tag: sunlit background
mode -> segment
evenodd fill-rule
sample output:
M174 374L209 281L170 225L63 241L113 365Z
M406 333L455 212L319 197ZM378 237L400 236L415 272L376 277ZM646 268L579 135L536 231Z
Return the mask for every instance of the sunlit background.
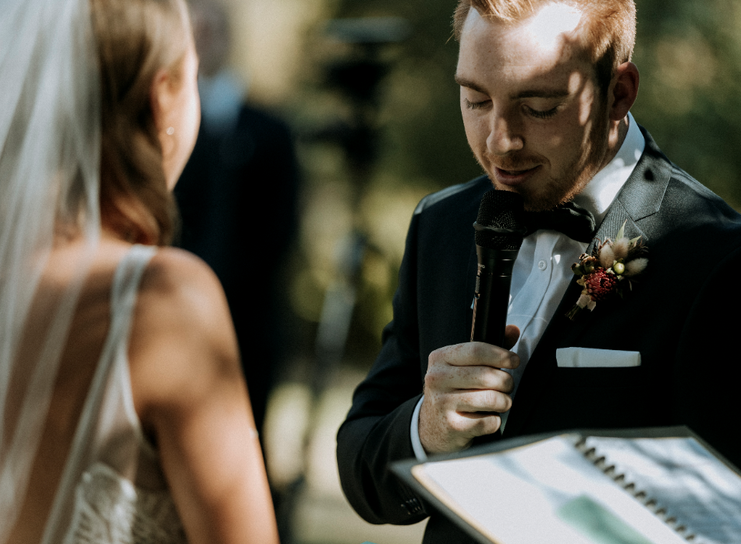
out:
M450 20L455 0L226 0L234 39L229 63L247 88L247 99L280 115L294 130L302 178L299 200L300 226L291 256L285 264L287 294L291 302L291 315L287 315L289 356L272 395L264 437L271 483L282 494L278 512L287 541L302 544L419 543L423 528L374 527L360 520L345 503L339 487L334 458L335 432L348 408L353 387L362 377L379 349L381 328L391 317L390 305L408 223L417 201L427 193L474 177L480 172L467 148L458 107L458 90L452 79L458 47L451 37ZM634 59L641 72L641 91L633 112L671 159L737 208L741 205L741 91L741 0L638 0L638 41ZM339 344L329 356L317 348L323 309L326 313L330 301L339 301L326 338ZM358 263L356 277L344 273L348 262ZM255 180L253 194L259 202L263 180ZM263 236L269 236L272 218L266 218ZM371 77L373 93L358 78ZM375 46L353 43L370 39ZM347 252L348 246L362 249L356 253ZM360 238L366 243L352 246Z

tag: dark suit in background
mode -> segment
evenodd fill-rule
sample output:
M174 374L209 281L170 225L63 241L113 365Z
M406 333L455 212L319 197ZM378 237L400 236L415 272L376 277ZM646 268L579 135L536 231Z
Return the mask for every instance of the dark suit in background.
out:
M285 295L284 267L288 251L296 231L299 172L291 131L283 120L261 109L244 103L239 105L235 118L211 124L204 108L204 117L193 153L174 192L181 212L182 230L179 245L204 259L213 269L223 285L234 322L258 432L261 432L269 393L275 383L281 365L287 355L290 320Z
M599 303L593 313L586 312L575 322L564 316L575 303L582 288L573 281L528 363L515 397L504 434L508 438L529 434L575 428L620 428L687 424L736 464L741 464L741 447L734 428L740 412L733 376L741 362L734 326L741 301L741 287L734 282L741 263L741 217L719 198L671 163L644 131L647 146L639 163L611 206L595 237L614 237L627 219L626 237L642 236L649 250L647 270L626 298ZM356 511L371 523L414 524L429 515L425 543L463 543L472 541L442 516L432 511L388 470L389 462L414 457L410 436L412 413L421 396L429 353L440 347L469 341L477 263L472 226L483 194L493 186L484 176L425 198L415 211L408 234L399 287L394 299L394 319L383 332L383 347L371 371L355 392L352 407L338 434L338 461L343 490ZM558 368L556 360L556 348L579 347L641 352L641 366L630 368Z

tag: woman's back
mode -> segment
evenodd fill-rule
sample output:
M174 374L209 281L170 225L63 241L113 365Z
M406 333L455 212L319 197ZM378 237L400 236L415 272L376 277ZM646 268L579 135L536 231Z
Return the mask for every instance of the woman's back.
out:
M74 526L69 542L179 542L185 540L178 517L184 518L193 540L229 539L246 532L245 520L255 508L249 489L265 491L264 471L255 470L256 438L250 435L249 408L241 399L245 398L223 296L210 271L198 259L177 250L163 248L151 259L155 248L105 241L97 252L74 315L24 505L10 542L39 543L48 521L60 524L47 529L47 542L59 542ZM53 252L28 322L21 354L34 353L45 335L46 307L74 269L78 250L70 246ZM259 515L253 518L251 530L269 536L273 529ZM228 513L243 518L217 530L213 516ZM205 423L216 442L200 448ZM164 464L153 444L164 450ZM264 515L272 515L268 508L257 505ZM171 488L178 505L176 512L170 494ZM220 460L215 445L227 456ZM210 396L224 397L214 403ZM195 350L196 359L186 354Z
M56 533L46 534L50 542L61 541L74 509L78 526L95 529L94 520L86 519L85 508L75 496L75 490L82 480L82 472L97 466L93 473L86 476L87 486L80 486L103 513L118 499L103 487L105 471L100 470L101 463L144 489L162 492L172 508L156 454L143 435L133 405L128 368L128 330L134 306L138 284L137 277L143 271L154 252L154 247L136 246L132 251L127 244L107 242L100 246L80 295L63 354L38 452L34 462L28 490L12 542L39 542L50 518L55 499L59 525ZM43 344L50 315L48 308L69 282L81 258L79 245L71 244L54 251L41 281L23 338L21 356L33 356ZM65 467L67 472L64 484L62 480Z

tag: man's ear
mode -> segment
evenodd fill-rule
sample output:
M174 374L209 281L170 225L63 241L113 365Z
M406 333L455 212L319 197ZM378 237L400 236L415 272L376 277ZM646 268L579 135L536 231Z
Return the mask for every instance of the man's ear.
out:
M618 66L615 75L611 83L611 101L609 114L612 121L620 121L626 116L633 105L637 97L640 77L637 66L631 62L626 62Z

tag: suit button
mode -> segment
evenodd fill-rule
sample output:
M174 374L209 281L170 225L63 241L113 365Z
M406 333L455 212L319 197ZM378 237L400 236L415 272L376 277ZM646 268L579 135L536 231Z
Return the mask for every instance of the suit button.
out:
M538 262L538 266L539 270L543 271L547 269L547 263L545 260L541 260Z

